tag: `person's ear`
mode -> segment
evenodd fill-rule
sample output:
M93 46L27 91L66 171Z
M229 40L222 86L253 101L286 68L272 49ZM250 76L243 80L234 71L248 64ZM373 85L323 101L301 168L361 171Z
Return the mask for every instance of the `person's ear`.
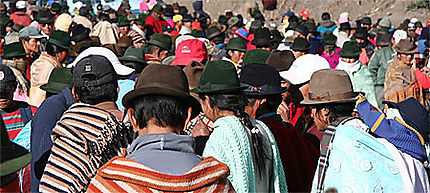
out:
M131 109L128 109L127 113L131 123L134 131L138 132L142 129L140 128L139 128L136 118L134 116L134 110L130 108Z
M72 94L75 101L79 101L78 95L76 93L74 85L72 88Z
M329 116L328 115L330 111L329 109L325 108L324 108L320 110L320 115L322 119L320 120L323 120L325 123L330 124Z

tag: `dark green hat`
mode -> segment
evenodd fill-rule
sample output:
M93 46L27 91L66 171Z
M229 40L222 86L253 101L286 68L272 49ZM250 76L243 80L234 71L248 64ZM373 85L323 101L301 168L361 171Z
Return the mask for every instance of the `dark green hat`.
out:
M59 47L70 50L71 49L70 44L71 42L71 38L69 34L63 31L57 30L53 30L55 31L52 31L49 37L48 42L53 44Z
M227 50L235 50L243 52L246 52L247 50L247 48L246 43L244 39L240 37L236 37L229 40L225 48Z
M4 46L4 50L2 58L5 59L21 58L27 55L27 54L21 42L13 42L15 43L11 43Z
M208 61L201 75L198 86L197 88L191 90L191 92L202 94L226 94L241 93L245 87L240 86L240 84L236 69L233 64L227 61L221 60L215 61Z
M145 25L145 23L147 15L143 14L140 14L137 20L136 19L136 24L141 25Z
M141 48L129 47L125 52L125 54L121 57L119 57L119 60L122 61L131 61L140 63L144 63L146 62L144 56L145 55L144 52L143 48Z
M157 34L152 35L151 39L148 42L148 44L154 45L160 47L164 49L170 50L170 49L172 45L172 41L170 36L166 34L161 33L157 33Z
M356 41L348 41L344 43L342 49L339 53L339 56L345 58L351 58L359 56L361 52L361 50L358 45Z
M191 35L197 38L199 38L203 37L203 31L201 30L193 29L190 34Z
M325 45L335 45L337 40L337 37L333 35L332 31L327 31L323 34L322 43Z
M64 88L73 86L72 85L72 74L71 69L63 67L58 67L54 68L50 75L48 82L49 83L40 86L41 89L47 92L56 94L61 93Z
M121 16L123 17L119 17L118 22L118 27L122 27L131 25L130 24L130 22L127 18L127 16Z
M162 14L164 11L163 7L159 4L157 4L153 7L152 11L153 11L157 13Z
M266 64L266 62L269 56L270 56L270 52L266 50L258 49L254 49L246 52L244 59L243 65L254 63Z
M62 9L61 5L59 3L53 2L55 3L52 3L51 7L51 11L56 12L60 12Z

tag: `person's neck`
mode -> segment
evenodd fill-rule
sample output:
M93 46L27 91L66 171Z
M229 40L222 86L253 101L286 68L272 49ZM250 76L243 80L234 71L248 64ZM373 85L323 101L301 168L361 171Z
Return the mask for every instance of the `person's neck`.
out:
M221 110L217 112L216 115L215 119L214 121L220 118L230 116L235 116L235 113L231 111L225 110Z
M174 133L179 134L177 130L170 127L164 127L149 123L145 128L139 131L138 132L139 136L149 134L157 134L170 133Z

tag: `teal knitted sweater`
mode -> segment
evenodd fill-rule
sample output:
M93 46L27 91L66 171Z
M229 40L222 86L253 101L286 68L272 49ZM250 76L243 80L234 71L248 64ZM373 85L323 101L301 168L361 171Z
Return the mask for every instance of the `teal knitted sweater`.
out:
M255 182L255 175L250 143L244 127L236 116L228 116L226 117L220 118L214 122L213 131L208 140L204 150L203 155L205 157L211 156L224 163L230 168L230 174L228 178L232 184L236 192L244 193L256 191ZM260 121L256 120L265 130L269 137L269 139L273 153L273 184L270 184L271 188L269 188L275 192L287 192L287 186L282 163L279 155L279 151L274 137L269 128Z

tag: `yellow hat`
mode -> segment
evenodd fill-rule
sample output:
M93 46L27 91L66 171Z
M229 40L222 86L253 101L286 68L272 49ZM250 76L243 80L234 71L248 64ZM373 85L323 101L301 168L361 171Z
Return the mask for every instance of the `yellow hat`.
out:
M174 23L181 21L182 21L183 17L184 16L178 14L176 15L172 18L173 22L176 22Z

